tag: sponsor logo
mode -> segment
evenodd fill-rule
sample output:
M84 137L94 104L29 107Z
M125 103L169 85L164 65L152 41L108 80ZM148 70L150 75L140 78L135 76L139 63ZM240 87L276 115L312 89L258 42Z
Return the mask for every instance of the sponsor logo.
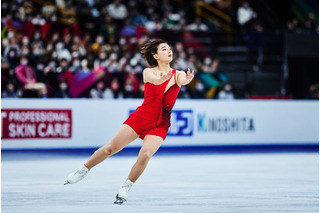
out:
M191 110L173 110L171 114L171 125L170 127L167 135L170 136L192 136L194 131L194 124L193 111Z
M38 138L71 138L72 134L72 114L71 110L67 109L52 110L44 109L2 109L1 113L2 123L2 139L15 139Z
M255 125L254 118L250 117L244 117L246 116L240 117L212 117L208 118L205 114L198 114L198 129L197 127L198 132L202 132L223 133L230 133L251 132L255 132Z

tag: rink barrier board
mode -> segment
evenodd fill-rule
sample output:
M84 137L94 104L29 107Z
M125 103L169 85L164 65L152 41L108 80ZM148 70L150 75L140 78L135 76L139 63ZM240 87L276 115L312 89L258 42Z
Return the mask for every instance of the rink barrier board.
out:
M171 123L167 138L163 143L161 147L200 147L247 146L268 145L272 146L285 145L319 144L319 101L269 100L240 100L230 101L208 100L186 100L178 99L172 112ZM85 99L69 99L65 100L51 99L44 100L36 99L2 99L2 141L1 146L2 150L17 149L70 149L100 147L108 142L133 110L142 103L142 99L99 100ZM138 149L142 143L142 139L138 139L127 146Z

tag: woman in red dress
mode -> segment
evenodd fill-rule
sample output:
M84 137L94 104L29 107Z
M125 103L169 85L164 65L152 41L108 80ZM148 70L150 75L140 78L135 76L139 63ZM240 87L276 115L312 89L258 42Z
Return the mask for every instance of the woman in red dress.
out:
M68 176L66 184L73 184L81 180L88 174L89 170L109 157L117 153L134 140L139 137L144 140L136 162L132 168L127 179L121 187L116 197L115 204L121 204L128 199L128 193L132 186L144 171L148 162L153 155L159 148L162 143L165 139L170 125L170 115L181 86L186 85L191 82L194 76L194 71L190 72L190 68L187 72L181 71L176 71L169 66L173 58L173 53L169 45L164 41L160 39L153 39L144 44L141 49L145 59L151 67L144 69L143 76L145 91L144 103L136 109L128 118L114 136L109 143L97 150L82 167Z

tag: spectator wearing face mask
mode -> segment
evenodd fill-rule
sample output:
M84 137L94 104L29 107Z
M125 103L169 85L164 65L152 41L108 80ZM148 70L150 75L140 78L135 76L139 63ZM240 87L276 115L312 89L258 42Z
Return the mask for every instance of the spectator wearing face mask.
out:
M108 13L112 19L116 22L118 27L122 26L124 21L127 17L128 15L128 11L125 5L121 3L121 0L114 0L113 3L109 4L107 7L107 9Z
M104 82L100 81L96 84L95 88L92 88L90 92L90 97L96 99L103 99L104 97L104 92L105 86Z
M10 82L8 82L4 91L2 91L1 97L4 98L14 98L18 97L18 96L15 90L14 84Z
M44 83L37 82L36 76L34 71L32 67L28 65L28 58L24 56L22 56L20 62L20 64L17 68L16 66L15 73L16 75L18 80L23 83L23 89L28 90L38 91L38 98L41 92L42 91L46 90L46 87Z
M9 49L7 54L3 54L6 56L9 66L10 69L15 69L19 64L19 53L16 48L11 48Z
M81 62L79 58L77 57L73 59L72 62L72 66L70 67L70 71L74 72L79 71L82 69L81 64Z
M218 99L231 100L235 99L234 98L234 95L232 91L232 87L230 83L225 83L222 90L220 90L220 92L218 94Z
M59 85L59 90L55 93L54 97L57 98L71 98L71 96L69 92L69 88L67 82L63 81L61 81Z

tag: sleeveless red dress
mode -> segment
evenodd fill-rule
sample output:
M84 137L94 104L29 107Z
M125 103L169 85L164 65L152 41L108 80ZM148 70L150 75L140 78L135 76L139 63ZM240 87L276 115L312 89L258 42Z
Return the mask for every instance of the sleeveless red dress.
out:
M179 92L180 88L177 84L176 79L176 70L173 70L171 78L159 85L156 85L148 82L144 84L144 101L142 105L138 107L135 111L131 113L127 120L123 123L130 126L139 136L142 140L147 135L154 135L162 137L164 141L170 126L170 121L171 111L174 105ZM172 77L174 77L176 83L172 86L165 92L166 87Z

